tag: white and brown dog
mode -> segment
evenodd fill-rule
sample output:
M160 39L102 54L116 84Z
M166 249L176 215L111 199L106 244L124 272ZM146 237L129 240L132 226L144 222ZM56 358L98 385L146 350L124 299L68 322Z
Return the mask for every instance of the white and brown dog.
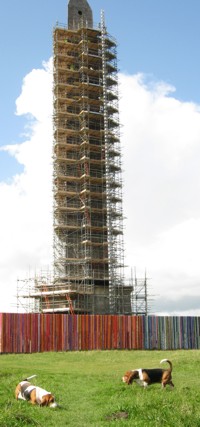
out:
M170 365L168 369L162 369L158 368L154 369L140 369L130 370L126 372L122 378L122 381L128 384L132 384L134 380L138 383L144 387L146 387L151 384L156 383L161 383L163 388L168 384L172 387L174 387L174 385L172 381L172 362L167 359L163 359L160 363L166 362Z
M37 404L41 406L47 406L52 407L54 408L58 406L56 402L55 403L55 398L52 394L52 393L45 390L37 386L32 385L28 380L36 376L37 375L34 375L22 381L16 386L15 392L15 396L17 400L20 399L28 401L33 404Z

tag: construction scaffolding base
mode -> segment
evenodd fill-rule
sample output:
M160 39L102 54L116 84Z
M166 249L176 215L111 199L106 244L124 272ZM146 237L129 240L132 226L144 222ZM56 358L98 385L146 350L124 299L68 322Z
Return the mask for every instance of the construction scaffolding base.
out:
M110 303L110 290L109 286L102 286L92 282L74 281L73 283L63 279L52 279L53 275L49 273L40 273L22 280L18 278L17 285L17 312L36 313L57 313L80 314L130 314L147 315L148 311L147 296L147 278L130 280L128 284L114 288L114 293L112 288L112 303L114 300L114 310Z

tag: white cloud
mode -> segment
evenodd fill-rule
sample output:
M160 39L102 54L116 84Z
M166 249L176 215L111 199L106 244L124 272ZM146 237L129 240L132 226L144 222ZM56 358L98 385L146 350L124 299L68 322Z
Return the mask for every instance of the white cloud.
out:
M192 103L181 102L172 95L175 89L163 84L146 85L142 75L130 76L122 75L120 79L122 99L120 104L123 127L123 146L125 173L125 190L124 201L125 213L127 217L125 233L128 264L137 267L140 273L146 269L151 281L154 293L164 298L174 298L177 303L177 311L182 311L178 301L182 296L195 295L199 300L199 314L200 312L200 289L199 285L200 275L199 253L200 245L200 178L198 160L200 156L200 106ZM168 307L170 312L170 301Z
M44 122L48 118L52 117L52 59L48 62L43 62L43 69L34 69L27 75L25 77L23 81L22 90L21 94L16 101L16 115L24 115L26 114L32 116L36 120L40 122Z
M24 172L13 177L9 184L1 181L0 186L1 209L0 214L0 237L1 267L0 276L1 290L0 311L14 310L11 304L16 304L16 299L12 296L16 295L17 278L24 279L27 275L30 268L33 274L41 268L51 266L52 256L52 134L52 84L51 59L48 63L44 63L42 70L33 70L24 78L21 94L16 102L16 115L27 115L26 140L21 144L2 147L24 167Z
M135 266L139 277L143 276L146 268L147 274L151 279L149 292L156 295L154 305L157 312L165 314L195 314L200 313L198 306L200 269L198 258L200 237L200 181L198 160L200 153L200 107L192 103L181 102L175 98L175 89L163 82L146 82L142 74L133 76L120 75L120 120L122 125L122 136L124 175L124 212L127 219L125 223L125 233L126 263L131 267ZM14 176L9 184L4 182L0 183L1 208L0 213L0 244L2 267L0 274L1 290L0 311L10 311L10 298L16 291L16 279L26 277L28 271L41 268L51 264L52 256L52 82L51 60L40 69L33 70L24 78L21 93L16 102L16 114L27 116L26 138L22 144L11 145L3 148L24 167L23 173Z

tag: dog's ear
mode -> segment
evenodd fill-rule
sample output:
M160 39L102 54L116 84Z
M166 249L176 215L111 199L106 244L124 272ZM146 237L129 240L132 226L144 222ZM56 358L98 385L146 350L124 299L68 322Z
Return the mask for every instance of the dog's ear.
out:
M135 377L135 372L134 371L130 371L129 374L127 383L128 385L132 384L133 381Z
M124 376L123 379L124 377L124 382L125 382L129 385L130 383L131 385L135 377L135 372L133 371L127 371Z
M45 395L43 398L41 403L40 406L49 406L49 404L54 402L54 400L55 400L53 395L49 394L50 395Z

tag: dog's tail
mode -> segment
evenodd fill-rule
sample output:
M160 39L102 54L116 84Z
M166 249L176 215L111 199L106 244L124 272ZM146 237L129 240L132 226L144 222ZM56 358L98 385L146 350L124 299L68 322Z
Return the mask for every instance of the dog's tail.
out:
M160 361L160 363L164 363L165 362L169 364L171 372L172 370L172 362L171 361L167 359L164 359Z
M38 375L33 375L31 376L26 378L22 381L27 381L37 376Z

